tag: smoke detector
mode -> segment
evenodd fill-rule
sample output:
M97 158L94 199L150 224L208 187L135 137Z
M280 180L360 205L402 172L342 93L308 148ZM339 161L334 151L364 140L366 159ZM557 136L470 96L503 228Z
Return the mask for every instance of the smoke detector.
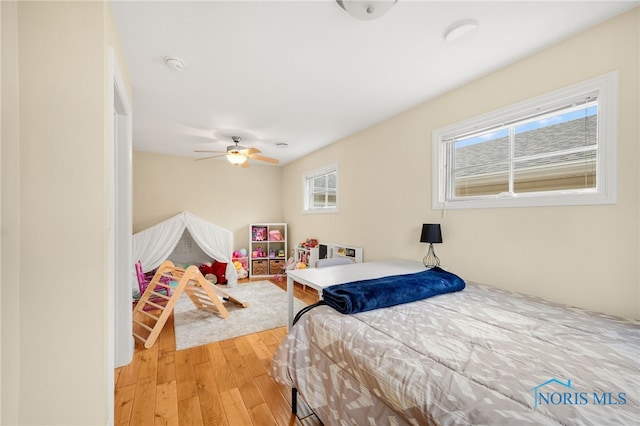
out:
M459 21L451 25L446 31L444 35L445 42L451 42L458 39L463 37L468 36L478 31L479 27L478 21L471 19L467 19L465 20Z
M177 72L182 71L185 66L185 65L184 61L180 59L175 57L170 57L168 56L164 58L166 65L172 69Z

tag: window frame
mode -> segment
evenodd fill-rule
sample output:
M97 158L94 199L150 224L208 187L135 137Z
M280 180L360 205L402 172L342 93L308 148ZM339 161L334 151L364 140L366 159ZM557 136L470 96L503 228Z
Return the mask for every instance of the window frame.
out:
M616 156L617 134L617 72L612 72L517 104L434 130L432 134L432 209L446 209L580 205L615 204L617 200L617 163ZM452 198L449 193L453 180L453 175L447 167L454 160L448 145L452 138L492 128L505 128L502 123L512 124L525 121L536 115L545 113L563 106L568 106L574 98L587 95L594 92L598 95L598 136L596 166L596 189L578 189L517 193L506 193Z
M339 180L338 163L334 163L329 165L304 173L302 177L303 193L303 212L306 214L315 214L334 213L339 211ZM317 208L311 207L313 194L312 184L313 180L319 177L332 174L335 173L336 187L336 205L331 207Z

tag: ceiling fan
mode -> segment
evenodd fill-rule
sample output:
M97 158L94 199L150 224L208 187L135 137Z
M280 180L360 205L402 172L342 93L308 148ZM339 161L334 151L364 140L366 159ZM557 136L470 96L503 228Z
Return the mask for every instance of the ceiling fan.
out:
M278 164L280 160L259 155L261 151L255 148L246 148L239 145L242 137L236 136L232 136L232 139L235 145L231 145L227 146L226 152L220 151L200 150L196 150L193 152L202 153L212 153L217 155L207 156L209 157L198 158L196 161L222 157L225 156L230 163L236 166L245 167L249 167L248 159L263 161L274 164Z

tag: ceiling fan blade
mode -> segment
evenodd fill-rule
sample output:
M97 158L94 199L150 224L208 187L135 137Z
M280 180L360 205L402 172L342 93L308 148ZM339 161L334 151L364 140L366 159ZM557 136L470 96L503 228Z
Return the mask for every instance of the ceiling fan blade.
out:
M227 154L225 153L221 154L212 156L209 156L201 158L197 158L196 161L205 160L214 158L218 158L223 157Z
M203 150L194 150L195 153L213 153L222 154L226 154L226 152L222 151Z
M246 161L239 166L243 168L248 168L250 165L248 161Z
M249 154L251 155L246 155L250 158L256 160L268 162L274 164L278 164L279 162L279 160L272 158L254 154Z
M241 151L246 155L251 155L261 153L261 152L259 149L255 148L246 148Z

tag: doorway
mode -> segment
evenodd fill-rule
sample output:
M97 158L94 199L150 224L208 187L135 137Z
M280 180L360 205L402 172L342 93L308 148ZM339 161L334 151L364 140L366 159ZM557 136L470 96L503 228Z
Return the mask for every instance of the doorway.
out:
M111 122L110 169L109 244L109 270L107 302L108 322L109 326L108 343L107 384L108 388L110 424L113 423L114 401L114 368L131 363L134 350L134 342L132 334L132 272L133 264L131 260L132 243L132 127L131 110L126 88L114 50L109 48L109 64L111 88L109 101Z

